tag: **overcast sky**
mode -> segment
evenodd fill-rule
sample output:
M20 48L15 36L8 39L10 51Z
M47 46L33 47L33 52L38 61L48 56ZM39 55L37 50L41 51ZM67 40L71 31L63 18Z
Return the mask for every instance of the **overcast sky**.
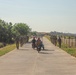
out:
M76 0L0 0L0 17L1 19L6 21L7 22L12 22L13 24L16 23L20 23L20 22L28 24L33 31L47 32L54 31L65 32L76 33Z

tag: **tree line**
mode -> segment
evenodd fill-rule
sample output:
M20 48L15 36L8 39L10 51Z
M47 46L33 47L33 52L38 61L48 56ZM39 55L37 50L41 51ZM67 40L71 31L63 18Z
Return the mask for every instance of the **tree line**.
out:
M4 21L5 20L1 20L0 18L0 43L8 44L6 43L10 44L15 42L15 38L18 37L22 36L26 36L31 32L31 28L25 23L18 23L12 24L10 21L9 23Z

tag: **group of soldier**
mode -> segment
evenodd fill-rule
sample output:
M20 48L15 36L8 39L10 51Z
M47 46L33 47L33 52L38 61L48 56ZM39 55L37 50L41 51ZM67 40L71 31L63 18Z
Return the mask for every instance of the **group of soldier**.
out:
M24 43L28 42L29 38L29 36L19 36L21 37L16 37L15 40L16 44L16 48L19 49L19 45L22 47Z
M22 47L24 43L28 42L29 38L28 36L23 36L19 37L16 37L15 40L16 44L16 48L19 49L19 45ZM51 35L50 39L52 43L56 46L57 44L58 42L58 44L61 49L61 37L58 37L54 35ZM40 39L40 38L39 37L39 39ZM32 42L33 42L33 41L32 40Z
M58 42L58 44L61 49L61 37L58 37L54 35L51 35L50 39L52 43L56 46L57 44Z

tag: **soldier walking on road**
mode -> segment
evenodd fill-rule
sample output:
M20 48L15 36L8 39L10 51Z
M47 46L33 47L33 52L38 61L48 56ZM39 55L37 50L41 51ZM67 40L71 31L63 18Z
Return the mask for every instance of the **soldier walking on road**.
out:
M57 43L57 38L58 37L54 36L54 44L56 47Z
M29 36L26 36L27 44L29 40Z
M16 43L16 48L19 49L19 37L16 37L16 41L15 39Z
M61 47L61 38L59 37L58 42L60 49Z

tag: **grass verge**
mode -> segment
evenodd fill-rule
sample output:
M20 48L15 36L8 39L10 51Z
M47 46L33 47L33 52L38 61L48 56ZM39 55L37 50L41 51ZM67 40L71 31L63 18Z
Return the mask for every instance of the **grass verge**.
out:
M45 36L50 42L50 36L45 35Z
M64 44L63 43L61 49L62 49L71 55L75 57L76 57L76 48L70 48Z
M0 49L0 56L1 56L15 49L16 48L15 44L11 44L13 45L9 45Z

